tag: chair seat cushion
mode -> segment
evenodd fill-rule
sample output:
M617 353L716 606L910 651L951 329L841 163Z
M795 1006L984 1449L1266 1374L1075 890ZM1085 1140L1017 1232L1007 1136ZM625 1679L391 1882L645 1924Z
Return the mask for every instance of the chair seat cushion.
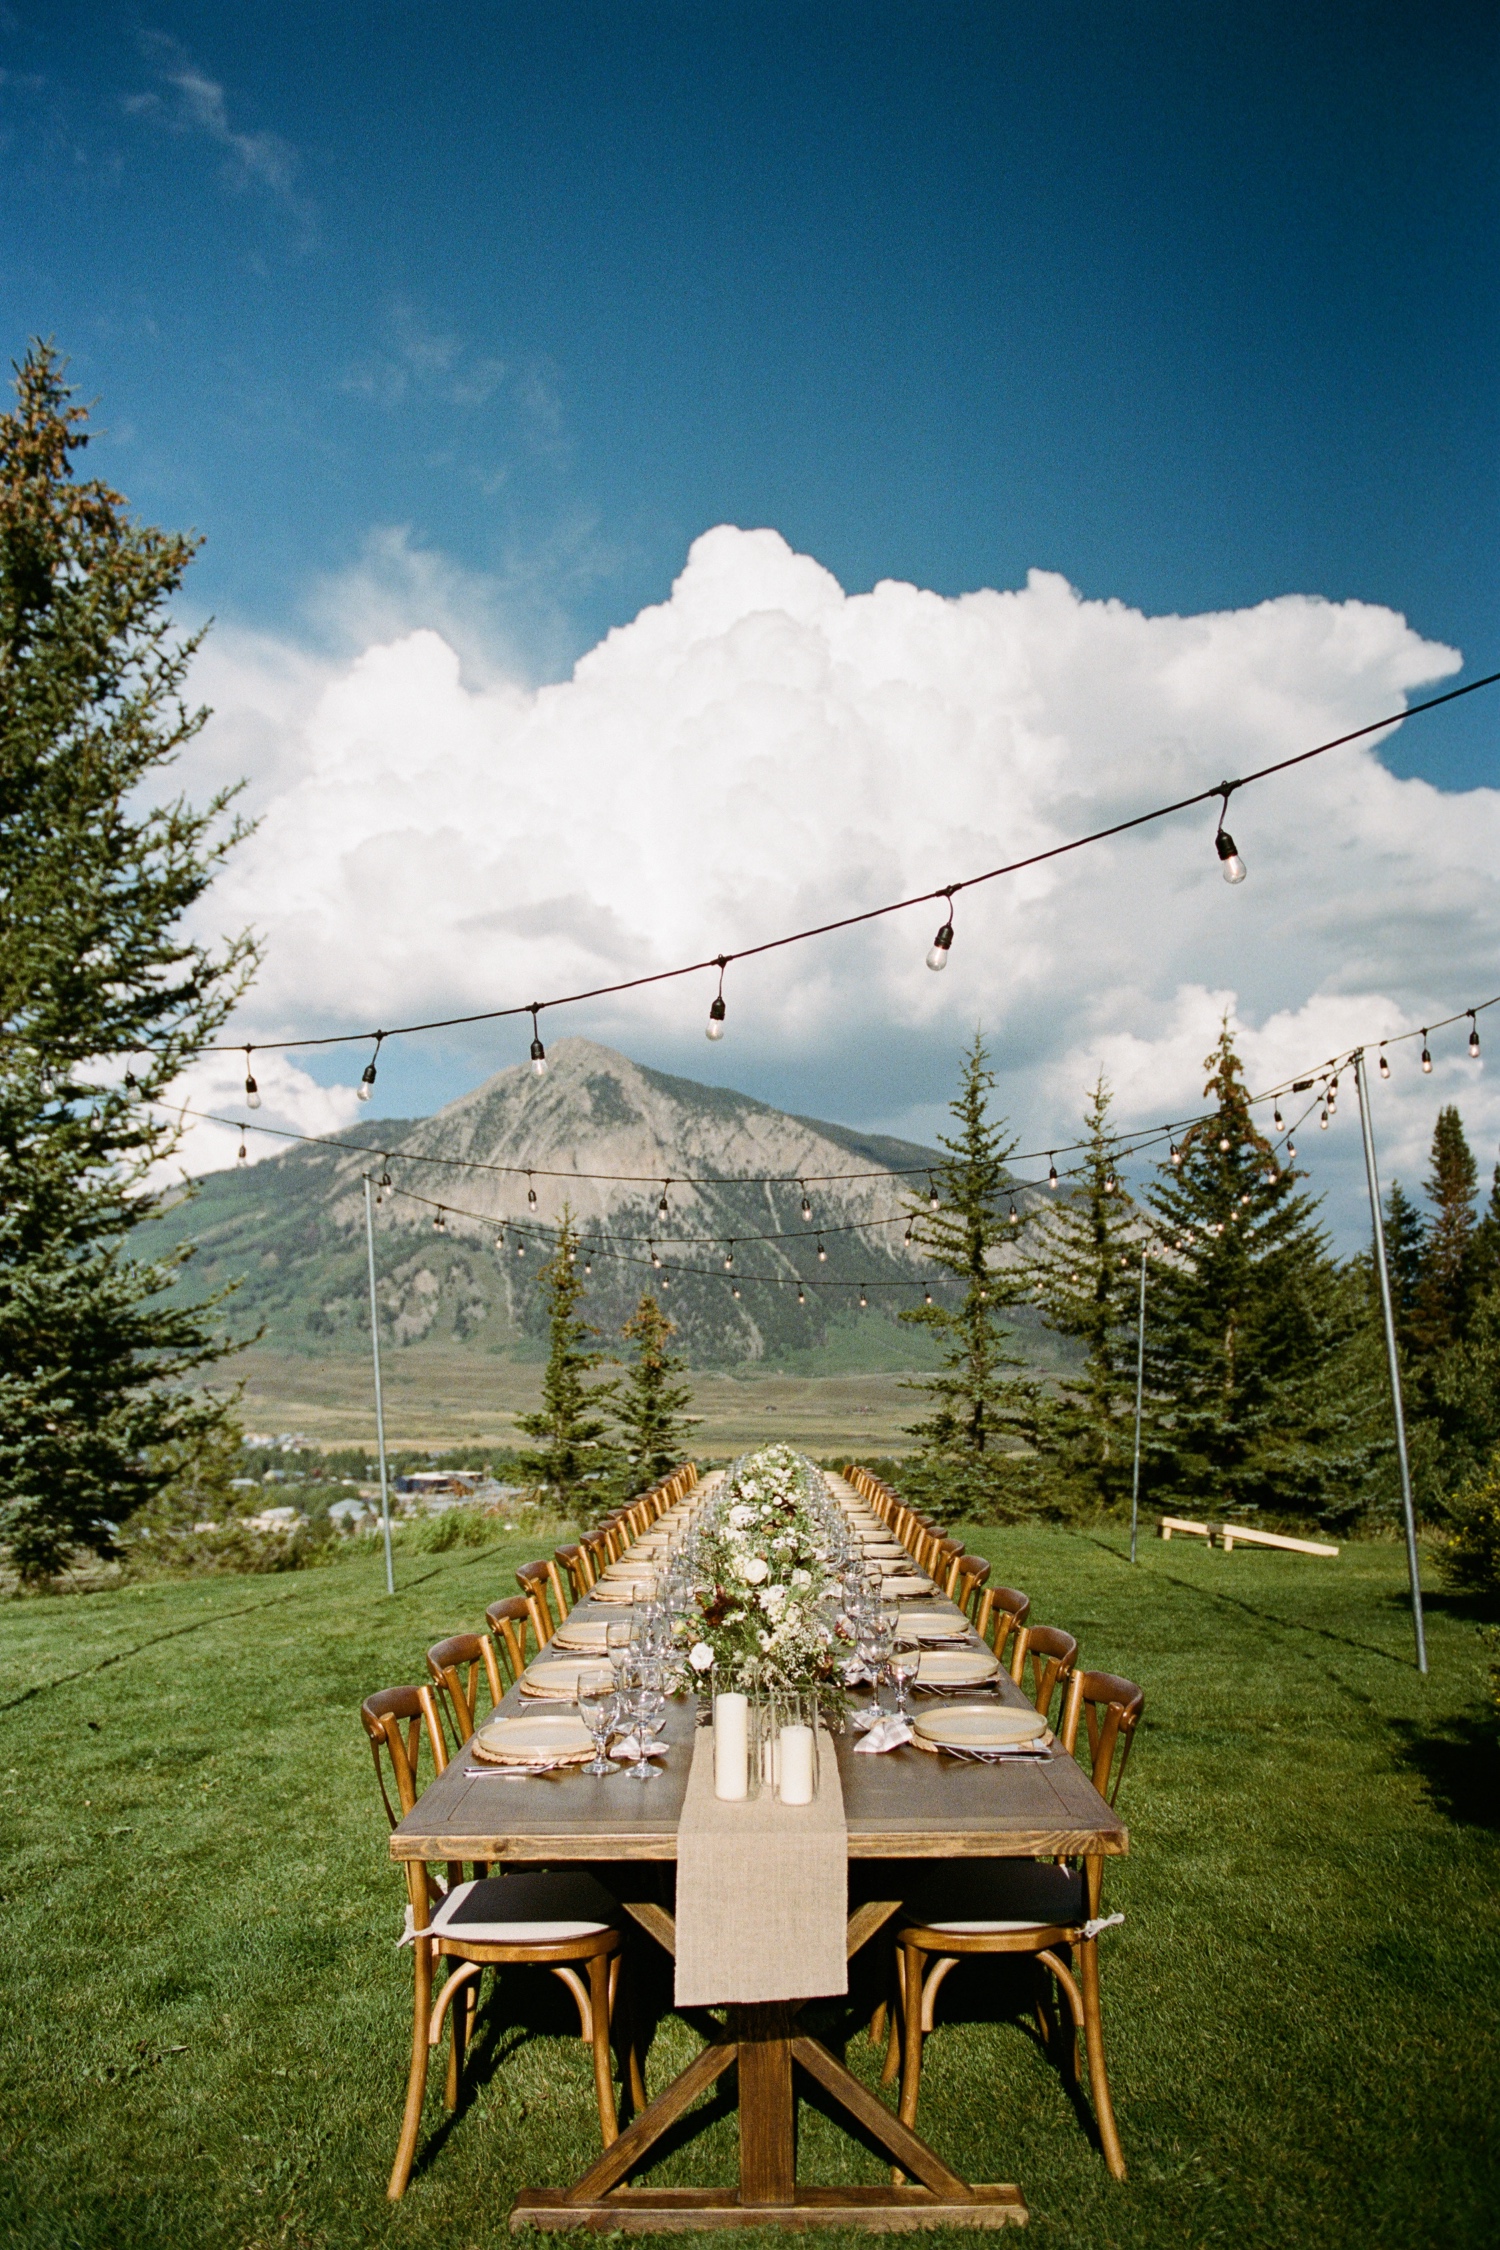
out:
M1041 1861L1004 1860L940 1863L905 1903L907 1921L957 1935L1008 1934L1043 1927L1080 1925L1088 1915L1083 1873Z
M516 1871L455 1885L429 1922L430 1933L477 1943L517 1945L552 1943L591 1936L620 1924L619 1907L601 1885L584 1872Z

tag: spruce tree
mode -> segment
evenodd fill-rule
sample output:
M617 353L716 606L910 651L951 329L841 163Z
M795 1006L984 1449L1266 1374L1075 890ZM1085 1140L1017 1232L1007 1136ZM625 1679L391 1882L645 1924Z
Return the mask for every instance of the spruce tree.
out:
M1086 1114L1087 1150L1063 1194L1031 1215L1025 1240L1026 1270L1032 1294L1047 1327L1084 1347L1083 1370L1040 1408L1037 1441L1049 1503L1067 1510L1115 1507L1129 1494L1132 1464L1138 1282L1143 1230L1141 1216L1118 1174L1118 1144L1109 1127L1110 1091L1101 1071Z
M1295 1186L1302 1175L1277 1165L1273 1150L1255 1123L1227 1023L1206 1065L1213 1115L1192 1127L1149 1196L1166 1256L1154 1264L1147 1319L1147 1377L1156 1404L1148 1439L1153 1490L1180 1508L1262 1510L1338 1520L1360 1504L1372 1466L1368 1401L1333 1378L1362 1318L1368 1291L1345 1285L1332 1261L1311 1200Z
M24 1579L52 1576L76 1549L112 1554L117 1525L179 1469L184 1448L211 1438L224 1412L184 1383L226 1350L210 1309L188 1309L171 1290L175 1263L132 1260L130 1230L157 1207L144 1181L179 1138L155 1104L223 1023L255 965L248 936L215 951L186 941L179 926L244 831L225 817L231 791L196 811L178 797L156 802L162 775L208 716L182 700L198 637L175 638L165 605L180 586L196 542L136 524L120 494L72 473L89 436L55 353L38 343L16 371L17 410L0 417L0 1536Z
M1397 1181L1393 1180L1385 1202L1384 1229L1387 1265L1397 1337L1404 1356L1415 1352L1415 1319L1426 1244L1426 1230L1420 1214Z
M684 1416L690 1400L689 1388L677 1380L686 1363L669 1348L677 1329L653 1293L646 1291L621 1330L624 1338L635 1350L620 1388L617 1411L626 1465L626 1482L629 1493L640 1492L670 1474L685 1459L688 1441Z
M1017 1449L1035 1437L1036 1388L1012 1372L1025 1364L1006 1350L1005 1308L1025 1299L1028 1281L1020 1261L998 1262L1013 1233L1009 1218L1012 1200L1006 1163L1016 1144L988 1111L994 1078L979 1034L964 1059L960 1089L950 1105L957 1132L939 1137L949 1156L935 1168L933 1183L938 1209L918 1200L908 1206L914 1237L930 1260L958 1284L957 1303L933 1303L901 1311L900 1319L930 1329L945 1365L942 1372L904 1385L933 1400L933 1413L907 1428L920 1447L905 1469L903 1484L941 1519L993 1520L1022 1510L1030 1503L1032 1462L1016 1460Z
M553 1252L537 1274L548 1305L549 1354L543 1376L540 1411L516 1418L519 1430L540 1442L518 1456L522 1473L547 1489L559 1511L585 1526L603 1514L619 1459L603 1409L613 1407L616 1383L585 1381L607 1356L589 1341L599 1332L578 1311L587 1287L577 1265L578 1238L570 1208L565 1205Z
M1431 1168L1425 1186L1435 1213L1426 1233L1413 1313L1413 1331L1417 1351L1430 1362L1463 1336L1471 1285L1470 1261L1475 1235L1474 1201L1478 1174L1457 1107L1449 1105L1439 1111L1431 1148Z

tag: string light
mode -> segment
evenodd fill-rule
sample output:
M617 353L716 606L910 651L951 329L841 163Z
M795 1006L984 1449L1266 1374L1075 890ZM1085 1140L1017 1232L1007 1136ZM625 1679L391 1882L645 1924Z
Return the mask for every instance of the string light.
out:
M1230 1138L1226 1136L1221 1136L1218 1145L1221 1153L1229 1153L1232 1147L1232 1143Z
M246 1071L244 1090L247 1105L252 1109L258 1109L261 1105L261 1098L251 1065L252 1050L248 1045L245 1049Z
M727 1247L723 1260L724 1271L733 1271L733 1241L731 1240Z
M1284 1124L1278 1101L1273 1108L1273 1125L1275 1129L1280 1130Z
M912 1222L908 1220L904 1236L904 1244L908 1247L912 1245L914 1239Z
M861 1309L866 1309L868 1302L864 1287L861 1286L858 1302Z
M1058 1186L1058 1175L1055 1163L1052 1159L1049 1151L1049 1165L1048 1186L1050 1190L1056 1190Z
M382 1191L389 1191L392 1187L392 1180L389 1170L389 1157L384 1159L384 1167L379 1184Z
M799 1282L797 1300L800 1307L806 1303L805 1289Z
M435 1215L433 1223L435 1231L446 1231L446 1220L444 1210L440 1205Z
M1182 1152L1173 1140L1169 1145L1169 1162L1175 1168L1179 1168L1182 1162Z
M820 1234L818 1239L817 1250L817 1255L819 1262L827 1262L827 1249Z
M806 1190L805 1184L798 1182L803 1188L800 1206L800 1216L805 1223L810 1223L813 1215L810 1199Z
M237 1162L242 1165L248 1163L248 1156L245 1142L243 1137L239 1144L237 1154Z
M1424 1074L1431 1074L1433 1066L1428 1041L1428 1032L1427 1027L1422 1027L1423 1044L1420 1060L1421 1068Z
M1294 1160L1296 1155L1296 1148L1294 1139L1289 1135L1287 1140L1286 1151L1288 1161Z
M1114 1195L1116 1188L1116 1179L1113 1172L1108 1172L1103 1183L1105 1194Z
M1232 784L1225 784L1221 790L1222 801L1215 844L1224 880L1232 885L1245 881L1247 870L1237 851L1233 838L1224 826Z
M929 1175L929 1196L928 1200L930 1213L937 1213L940 1208L940 1201L939 1194L931 1175Z
M1011 1225L1019 1225L1019 1214L1013 1197L1009 1204L1008 1220Z
M1329 1123L1329 1111L1326 1106L1321 1109L1319 1119L1320 1129L1327 1130Z
M534 1186L531 1182L531 1175L527 1174L528 1181L527 1200L529 1208L533 1210L537 1209L538 1199Z
M732 1298L736 1300L740 1300L741 1292L738 1282L735 1282L732 1287Z
M503 1225L497 1232L494 1245L497 1255L504 1253L506 1246L506 1239Z
M654 1269L660 1269L661 1261L653 1242L650 1246L650 1260L651 1264Z
M924 1290L924 1304L929 1307L934 1303L929 1289Z
M533 1035L530 1046L530 1057L534 1074L539 1077L545 1074L547 1068L545 1047L539 1036L538 1019L541 1003L531 1003L530 1008Z
M663 1182L662 1189L657 1208L660 1221L665 1225L669 1218L669 1209L667 1191L670 1184L669 1180Z
M357 1096L360 1101L367 1102L371 1099L377 1076L377 1064L383 1032L377 1031L375 1035L375 1049L362 1074L357 1090Z
M1480 1055L1480 1042L1475 1011L1469 1010L1469 1017L1471 1026L1468 1044L1468 1048L1471 1059L1478 1059Z
M1378 1056L1378 1068L1379 1074L1383 1080L1389 1081L1391 1074L1389 1061L1384 1051L1384 1042Z
M526 1247L526 1243L523 1237L518 1237L516 1248L516 1255L518 1259L525 1259L527 1252Z
M591 1255L585 1258L584 1273L586 1278L593 1276Z
M719 970L719 983L717 995L711 1003L706 1031L707 1040L718 1042L724 1035L726 1008L723 991L724 972L727 965L727 957L721 955L716 959Z
M954 932L951 918L953 889L945 889L942 894L948 902L947 913L926 956L926 966L933 971L941 971L946 967L954 936Z

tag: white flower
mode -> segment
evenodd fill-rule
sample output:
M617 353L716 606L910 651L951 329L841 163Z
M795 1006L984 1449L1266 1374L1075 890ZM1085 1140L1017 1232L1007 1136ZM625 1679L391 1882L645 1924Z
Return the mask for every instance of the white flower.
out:
M803 1590L810 1588L812 1584L811 1574L804 1569L795 1569L791 1574L790 1582L792 1589Z
M732 1528L741 1529L755 1521L756 1511L751 1507L741 1504L730 1508L728 1522Z
M689 1662L693 1669L701 1674L712 1668L715 1660L714 1651L708 1643L699 1640L689 1652Z
M771 1635L763 1631L758 1634L759 1644L762 1652L768 1652L771 1648L772 1642Z
M759 1597L760 1606L768 1613L773 1613L781 1609L786 1600L787 1589L783 1586L774 1584L764 1588Z
M769 1577L769 1566L761 1556L749 1555L740 1560L738 1567L739 1576L746 1582L757 1586Z

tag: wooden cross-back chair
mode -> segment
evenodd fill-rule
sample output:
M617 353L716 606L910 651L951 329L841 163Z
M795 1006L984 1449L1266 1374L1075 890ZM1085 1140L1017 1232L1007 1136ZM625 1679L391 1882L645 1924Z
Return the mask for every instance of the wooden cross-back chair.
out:
M934 1866L905 1906L895 1937L898 2004L893 2008L883 2084L901 2072L900 2117L914 2128L918 2110L923 2042L934 2026L934 2003L947 1974L963 1959L979 1955L1032 1955L1066 2001L1073 2034L1065 2048L1058 2037L1060 2065L1076 2081L1083 2047L1101 2149L1111 2176L1123 2181L1126 2169L1108 2078L1103 2038L1097 1941L1102 1930L1121 1917L1100 1917L1104 1856L1091 1854L1075 1864L1017 1860L956 1861ZM1069 1755L1075 1753L1080 1712L1087 1714L1090 1773L1098 1793L1113 1806L1144 1706L1143 1690L1130 1681L1106 1673L1075 1671L1069 1680L1061 1738ZM1053 2045L1055 2008L1042 2000L1036 2015L1046 2044Z
M566 1571L571 1582L573 1602L584 1600L596 1580L585 1551L584 1543L581 1541L556 1549L556 1559Z
M456 1732L455 1749L466 1744L479 1722L477 1700L480 1675L484 1674L491 1709L498 1705L505 1690L494 1641L489 1634L467 1633L448 1637L428 1649L426 1659L429 1676L435 1688L441 1690Z
M984 1586L992 1566L988 1559L974 1554L964 1554L959 1557L957 1568L957 1583L952 1597L971 1623L976 1623Z
M1015 1588L986 1586L980 1594L974 1622L979 1635L988 1642L1002 1665L1007 1662L1007 1651L1013 1635L1018 1634L1028 1618L1031 1606L1029 1596Z
M521 1596L509 1596L487 1605L486 1618L491 1631L496 1637L497 1653L501 1653L512 1684L519 1679L527 1664L526 1634L530 1618L529 1604Z
M558 1626L565 1622L575 1598L570 1572L560 1550L544 1560Z
M960 1565L964 1552L963 1541L940 1536L936 1543L935 1564L932 1574L942 1593L950 1600L954 1599Z
M590 1587L597 1582L598 1578L612 1558L607 1537L601 1531L585 1536L579 1543L580 1553L590 1574Z
M1017 1633L1011 1664L1011 1677L1031 1698L1035 1709L1050 1719L1054 1697L1062 1690L1066 1710L1066 1692L1074 1673L1078 1645L1074 1637L1056 1628L1023 1626Z
M549 1573L546 1559L519 1566L515 1574L527 1607L529 1618L539 1651L549 1643L560 1620L554 1617L549 1604Z
M607 2147L618 2137L618 2116L611 2062L611 2042L623 1939L619 1906L593 1877L581 1872L516 1871L464 1881L461 1866L449 1863L445 1880L434 1887L425 1861L402 1861L408 1888L408 1933L415 1963L412 2053L402 2127L388 2188L391 2201L404 2196L417 2148L431 2049L439 2043L445 2015L452 2024L444 2103L452 2110L460 2098L464 2058L484 1969L516 1964L546 1967L567 1985L579 2010L581 2036L590 2046L602 2140ZM360 1707L390 1827L414 1808L419 1792L421 1744L426 1741L435 1773L447 1768L442 1726L432 1685L379 1690ZM625 2067L633 2106L644 2107L646 2094L638 2053L632 2040L626 2044ZM456 1964L434 2001L434 1971L444 1958ZM392 1773L399 1813L387 1787L383 1756Z

